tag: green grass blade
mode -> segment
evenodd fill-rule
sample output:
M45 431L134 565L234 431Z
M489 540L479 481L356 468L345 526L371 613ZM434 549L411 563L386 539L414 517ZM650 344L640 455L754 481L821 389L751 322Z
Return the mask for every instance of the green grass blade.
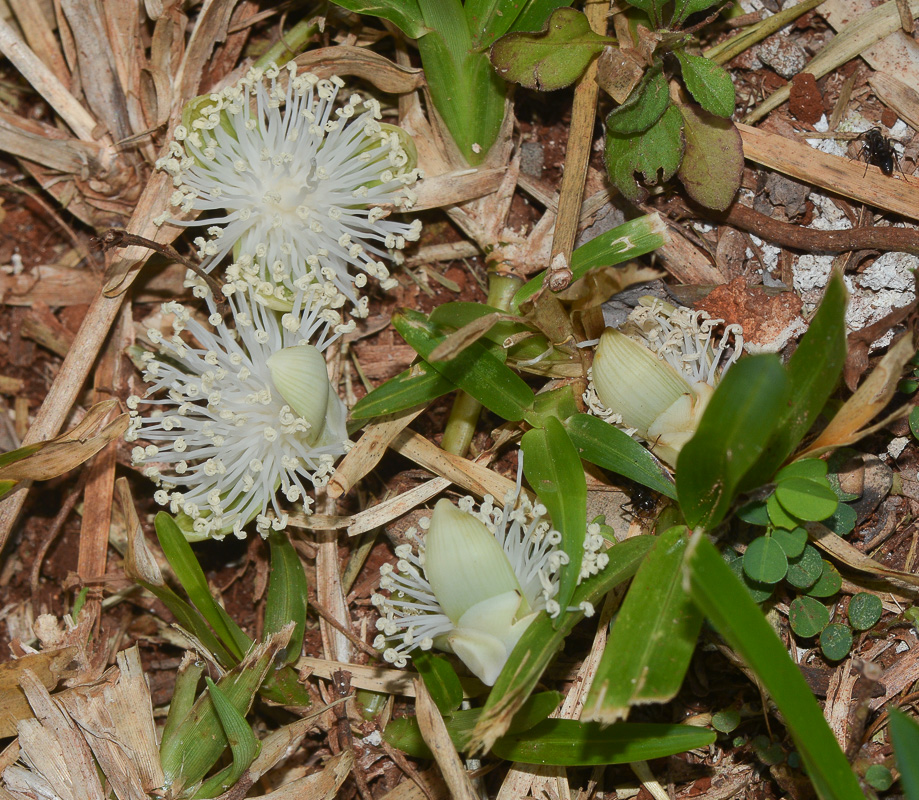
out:
M269 535L270 567L264 618L264 631L266 636L276 633L290 623L294 623L294 628L284 654L280 658L281 663L290 664L297 660L302 648L307 612L307 598L308 588L306 575L301 560L285 532L273 532Z
M896 709L889 709L889 730L900 775L901 786L906 800L919 800L919 722Z
M857 779L831 731L815 699L797 666L792 662L781 641L745 588L734 575L714 546L702 532L694 536L687 553L686 562L690 596L720 634L754 671L782 714L817 793L824 800L863 800Z
M351 412L351 419L360 420L395 413L421 405L426 405L435 399L456 389L456 385L442 375L427 362L421 361L373 390L355 404Z

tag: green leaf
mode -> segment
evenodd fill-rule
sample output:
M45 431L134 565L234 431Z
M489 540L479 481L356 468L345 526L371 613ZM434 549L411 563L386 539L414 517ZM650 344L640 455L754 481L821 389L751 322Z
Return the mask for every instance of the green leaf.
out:
M208 798L215 797L235 785L254 760L261 746L244 717L210 678L205 676L213 705L230 747L232 756L232 764L210 779L204 782L193 797L200 798Z
M919 439L919 405L918 407L913 408L909 416L909 426L914 438Z
M743 477L760 456L785 408L789 398L788 380L778 358L771 355L762 355L740 360L727 372L714 393L693 437L681 450L677 464L677 491L681 508L690 526L704 525L711 528L722 520L733 501Z
M851 598L848 608L848 618L853 629L863 631L872 628L881 618L883 611L883 607L881 599L875 595L867 593L858 593Z
M673 20L671 24L675 27L679 26L690 16L715 5L722 0L677 0L675 6Z
M803 478L814 481L821 481L827 477L828 473L828 466L825 460L814 458L808 458L795 461L780 470L775 477L775 482L779 482L792 478Z
M527 764L570 766L589 766L635 762L667 756L712 744L716 738L715 732L708 729L676 724L620 723L606 727L598 723L580 722L575 720L549 719L522 734L504 736L496 741L492 750L495 755L510 761Z
M774 584L763 583L752 580L745 572L743 568L743 557L737 557L726 561L731 571L745 587L748 591L755 603L763 603L772 596L775 587Z
M760 527L767 527L770 523L766 502L760 500L757 500L748 502L737 510L736 515L739 519L752 525Z
M796 558L802 554L808 540L807 531L803 528L797 527L792 530L787 530L777 529L772 532L772 537L782 548L787 558Z
M821 576L815 584L807 590L807 595L811 597L820 598L825 598L830 597L838 593L841 589L842 579L840 574L833 564L823 559L823 568Z
M628 0L628 4L644 12L650 20L654 29L665 27L663 23L662 13L667 4L666 0Z
M824 628L820 635L819 640L822 652L828 659L836 661L841 660L850 652L853 642L852 630L846 625L839 623L832 623Z
M159 511L154 520L158 540L166 558L189 597L192 603L200 612L217 634L223 643L238 659L251 647L252 641L239 627L213 597L204 574L189 544L175 520L168 513Z
M583 546L586 535L586 502L587 496L586 481L580 458L565 429L557 419L548 417L544 429L533 429L524 434L521 441L524 469L527 480L549 512L553 526L562 535L561 548L570 559L561 567L559 591L556 600L563 609L567 608L577 585L583 557Z
M892 774L888 768L880 764L873 764L866 769L864 777L866 782L874 789L881 791L886 791L893 785L893 778Z
M737 728L742 720L739 711L733 708L729 708L716 712L712 717L712 726L718 731L722 733L729 733Z
M773 492L767 499L766 506L770 524L778 528L784 529L789 531L793 530L801 525L801 520L788 514L782 506Z
M889 730L897 765L900 775L901 786L906 800L919 800L919 724L916 720L897 709L889 708Z
M821 603L811 597L796 597L789 605L789 622L794 633L801 637L808 638L819 634L829 623L830 615L828 609Z
M544 29L537 33L511 33L498 40L491 49L490 58L499 75L505 80L523 85L527 88L548 91L559 89L574 83L606 45L616 41L592 31L587 16L577 10L562 6L553 11Z
M835 512L839 502L837 496L829 486L804 478L791 477L780 482L776 485L775 496L784 509L793 516L806 521L819 521L827 518Z
M623 476L674 500L676 496L675 486L659 463L647 449L615 426L589 414L576 414L565 421L569 436L583 459L602 468Z
M461 706L463 696L463 690L459 679L450 663L444 657L435 655L429 651L420 651L413 653L413 663L424 681L425 685L442 716L448 717Z
M681 105L685 149L678 176L691 198L705 207L720 211L727 210L741 184L744 162L743 146L740 132L730 120L713 114L693 104Z
M788 567L786 555L781 545L770 536L761 536L751 542L743 556L743 564L744 572L754 581L769 584L776 584L785 577Z
M734 577L714 546L702 534L693 537L686 558L691 596L731 648L736 651L753 670L782 714L817 793L824 800L863 800L859 784L801 673L789 657L784 645L740 583Z
M543 29L551 13L558 7L570 5L570 0L526 0L523 4L518 0L466 0L464 11L472 35L475 48L481 50L491 46L495 39L510 31L535 31Z
M533 392L521 378L478 342L473 342L454 358L448 361L438 361L431 364L442 375L475 398L491 411L506 420L520 421L534 402ZM392 323L408 344L425 359L446 338L438 327L431 324L424 315L409 309L405 309L393 316Z
M821 523L840 536L846 536L854 530L857 523L857 512L850 506L843 502L840 502L835 513Z
M302 649L307 612L308 587L306 574L300 558L285 532L272 532L268 537L270 552L270 568L265 607L264 630L266 636L276 633L293 621L295 626L288 644L281 655L280 663L291 664L299 658Z
M636 575L614 623L584 707L582 718L607 724L626 719L631 705L667 702L678 693L695 648L703 618L692 604L683 586L682 564L687 542L687 529L680 525L661 534Z
M715 63L704 57L690 54L683 49L676 49L674 54L680 62L683 79L689 92L700 106L709 113L719 117L731 118L735 107L735 90L730 74Z
M456 389L457 386L426 362L421 361L408 369L376 388L356 403L351 412L351 418L357 420L370 418L398 412L421 405L426 405L435 399Z
M608 131L621 135L629 135L639 133L647 130L660 119L670 104L669 86L661 66L657 65L648 70L624 103L614 109L607 115L606 126Z
M417 0L334 0L335 4L354 12L385 19L393 23L409 37L416 39L424 35L427 31Z
M819 552L812 545L806 545L801 556L789 560L788 572L786 578L790 584L800 589L806 589L814 585L820 578L823 572L823 561Z
M651 252L669 241L666 224L656 212L626 222L592 239L574 250L571 259L572 283L582 278L592 269L613 266ZM511 303L512 310L516 313L522 304L534 296L543 287L545 272L541 272L518 290Z
M655 185L669 180L680 167L684 153L683 118L676 106L671 105L650 128L639 134L620 135L607 131L605 154L605 163L610 179L627 200L634 202L642 201L647 195L647 191L636 182L635 173L639 173L646 184Z

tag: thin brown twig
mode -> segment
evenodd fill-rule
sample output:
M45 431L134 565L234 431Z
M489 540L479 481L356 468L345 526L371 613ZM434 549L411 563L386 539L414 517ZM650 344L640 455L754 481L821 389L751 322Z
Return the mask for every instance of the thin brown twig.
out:
M344 636L361 651L375 659L379 657L379 652L374 649L356 636L336 619L329 610L314 600L309 604L328 624L339 632Z

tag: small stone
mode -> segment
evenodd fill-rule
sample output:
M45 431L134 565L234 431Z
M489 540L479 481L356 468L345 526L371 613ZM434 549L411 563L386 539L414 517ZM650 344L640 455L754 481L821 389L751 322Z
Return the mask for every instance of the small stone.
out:
M777 34L765 40L758 50L757 54L761 62L772 68L777 74L786 79L790 79L802 71L807 62L807 56L802 47L781 34Z
M541 178L544 166L545 155L542 143L530 141L531 142L523 142L520 147L520 170L526 175L536 178Z
M790 90L789 105L791 113L799 120L812 125L818 122L824 113L822 96L817 86L816 79L811 73L802 72L794 76Z

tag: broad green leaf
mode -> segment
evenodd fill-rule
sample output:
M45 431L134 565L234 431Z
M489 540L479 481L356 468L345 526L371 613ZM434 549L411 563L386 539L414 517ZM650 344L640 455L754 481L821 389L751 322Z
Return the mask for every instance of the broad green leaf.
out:
M514 716L532 692L547 666L564 643L564 639L584 616L584 611L562 612L558 626L544 613L540 614L526 630L515 647L484 704L482 717L475 733L474 747L488 749L497 737L507 732ZM653 537L637 536L613 546L607 551L609 562L601 573L591 578L576 589L571 605L577 607L586 602L596 604L612 589L633 576L653 543Z
M829 622L830 618L829 612L825 605L811 597L796 597L789 605L789 622L794 633L801 637L808 638L815 636L821 632Z
M669 241L666 224L656 212L626 222L598 236L574 250L571 259L572 283L582 278L592 269L616 265L651 252ZM541 272L518 290L511 303L511 308L515 312L541 289L544 282L545 272Z
M690 526L704 525L710 528L722 521L736 495L737 489L745 474L760 456L789 400L789 386L785 372L777 356L763 355L740 360L726 373L709 402L694 436L682 449L677 462L676 485L681 508Z
M743 568L743 557L729 558L725 561L732 572L748 591L753 600L757 603L762 603L771 597L775 589L775 585L758 582L751 579L745 572Z
M819 641L822 652L829 659L835 661L843 659L850 652L853 642L853 636L852 631L847 625L839 623L833 623L826 626L820 634Z
M787 512L780 503L773 492L767 499L766 504L770 524L775 527L791 531L801 526L801 521Z
M530 430L522 437L521 446L525 476L541 502L548 510L553 526L562 536L560 547L568 556L568 562L561 566L559 591L556 600L563 609L567 608L577 585L581 567L587 525L586 512L586 481L578 452L561 423L555 417L547 417L544 428Z
M409 37L416 39L424 35L427 31L417 0L334 0L335 4L354 12L385 19L393 23Z
M519 421L533 404L534 398L533 392L521 378L487 350L478 342L474 342L456 357L448 361L438 361L431 364L441 374L474 397L491 411L506 420ZM424 315L409 309L405 309L393 316L392 323L408 344L425 359L445 338L441 330L429 322Z
M209 677L205 676L206 681L213 705L231 750L232 764L222 770L216 775L204 782L194 796L196 798L211 798L221 794L237 783L256 757L260 748L259 742L244 717Z
M858 781L798 668L790 659L783 643L721 557L715 547L700 533L693 537L686 559L690 596L732 649L738 653L755 673L782 714L815 789L822 800L862 800L863 796Z
M492 314L507 314L500 309L483 303L467 302L449 302L441 305L434 309L429 316L429 320L436 325L446 328L460 329L482 317ZM505 320L497 320L483 336L491 341L500 344L509 336L532 329L527 324Z
M568 766L592 766L610 764L629 763L662 757L709 745L715 741L716 733L709 729L676 724L622 723L608 726L574 720L550 719L521 734L504 736L496 741L492 750L495 755L513 762L528 764Z
M820 481L826 478L828 474L828 466L827 462L821 459L813 458L800 459L782 468L775 476L775 481L779 482L791 478L803 478L815 481Z
M648 70L624 103L614 109L606 116L606 129L614 134L629 135L645 131L658 121L670 104L669 87L661 66L657 65Z
M639 134L621 135L607 132L605 152L605 162L610 179L627 200L634 202L642 201L647 195L647 190L636 182L636 173L640 173L644 181L652 186L669 180L680 167L684 153L683 118L676 106L671 105L649 129Z
M743 145L740 132L729 119L716 116L693 104L681 105L685 150L678 176L691 198L705 207L720 211L728 208L740 186L744 163Z
M570 0L526 0L522 3L518 0L465 0L464 11L473 39L474 47L480 51L491 46L497 38L510 31L537 31L543 29L551 13L558 7L570 5Z
M270 565L263 629L266 635L277 633L289 623L294 622L294 629L290 636L290 640L280 659L280 663L291 664L299 658L302 649L307 612L307 578L301 561L287 534L283 531L269 533Z
M816 598L826 598L831 597L839 592L841 588L842 579L840 574L834 565L824 559L822 562L823 568L821 576L815 584L806 591L807 595Z
M867 593L857 593L850 599L847 613L849 621L854 629L861 631L871 629L880 619L883 612L883 607L881 599L875 595Z
M679 691L697 641L703 618L690 601L683 585L683 559L687 543L687 529L680 525L661 534L637 573L617 615L584 707L583 719L607 724L625 720L632 705L668 702Z
M498 74L505 80L536 90L550 91L562 88L575 82L606 45L616 41L593 31L587 17L580 11L565 6L554 10L542 31L535 33L510 33L499 40L491 47L490 58Z
M874 764L865 769L865 781L874 789L881 791L886 791L893 785L893 778L892 774L888 768L880 764Z
M760 536L750 543L743 557L743 565L744 571L752 580L762 583L773 584L777 583L785 577L788 567L788 562L784 551L780 544L769 536Z
M810 545L806 545L800 557L790 559L786 578L789 583L799 589L806 589L814 585L820 578L823 572L823 560L816 548Z
M808 540L807 531L801 527L797 527L792 530L777 529L772 532L772 537L781 547L787 558L796 558L801 555Z
M689 16L711 7L722 1L720 0L677 0L674 10L673 20L671 24L676 27L681 25Z
M889 729L898 768L900 772L901 786L906 800L919 800L919 724L916 720L897 709L889 708Z
M419 651L413 654L413 661L436 705L442 716L447 717L460 707L463 697L463 689L459 679L449 662L443 657L435 655L429 651Z
M730 74L725 70L705 57L692 55L683 49L673 51L681 65L682 76L688 90L699 105L709 113L719 117L730 118L734 112L735 102L735 90Z
M576 414L565 421L569 436L583 459L600 467L628 478L676 501L675 486L659 463L647 449L615 426L589 414Z
M565 422L572 416L578 413L576 401L570 385L565 385L543 392L536 395L533 409L526 416L526 421L534 427L545 428L549 417Z
M847 291L840 275L834 272L829 281L821 304L786 367L791 386L792 405L787 409L760 463L752 470L744 489L751 489L768 482L781 464L790 456L806 433L810 430L836 386L846 357L845 311L847 300Z
M778 482L776 486L775 495L778 501L787 512L793 516L806 521L820 521L826 519L835 512L839 502L835 493L828 485L804 478L797 478L793 477Z
M421 361L378 387L356 403L351 412L351 418L357 420L370 418L398 412L420 405L425 405L435 399L456 389L457 386L426 362Z

